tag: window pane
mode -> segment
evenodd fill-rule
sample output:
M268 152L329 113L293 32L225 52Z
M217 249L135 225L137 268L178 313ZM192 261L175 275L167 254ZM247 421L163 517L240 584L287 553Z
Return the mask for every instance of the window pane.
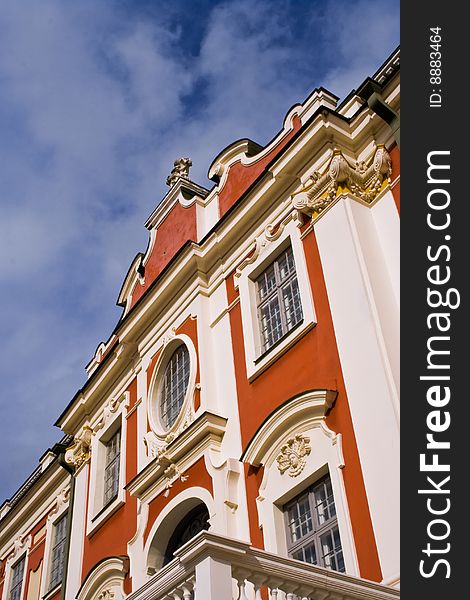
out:
M344 571L344 562L339 535L338 529L334 528L321 536L320 541L322 552L322 562L325 567L338 571Z
M21 595L22 586L25 563L25 556L12 568L11 585L9 595L9 600L19 600Z
M345 567L333 496L331 481L328 475L309 490L303 493L285 507L286 520L288 536L288 547L289 555L293 558L324 567L343 572Z
M282 337L282 326L279 302L276 295L273 300L269 301L266 305L262 307L260 312L261 316L261 330L263 338L264 348L267 349Z
M54 525L53 548L52 546L51 566L49 584L49 589L51 589L61 582L64 564L67 527L67 515L65 515Z
M104 497L103 501L105 506L114 499L118 494L119 482L120 450L121 432L120 430L106 443L106 463L104 473Z
M291 541L293 543L299 540L313 530L313 522L309 503L307 494L301 498L293 505L288 510L288 523Z
M189 382L190 366L189 352L186 346L183 344L175 350L166 368L161 385L159 402L161 418L165 427L170 428L176 420L181 409Z
M333 497L333 493L330 478L327 478L319 485L314 488L315 506L316 513L319 525L321 525L336 516L336 511Z
M258 312L261 336L261 345L263 351L267 350L303 319L299 287L296 275L292 248L288 248L285 252L266 269L257 280L258 306Z
M289 330L297 324L302 318L302 311L300 299L300 294L297 279L295 278L285 286L282 290L284 312L286 319L287 330Z
M262 301L276 288L274 264L273 264L259 277L257 281L258 285L258 290L259 300Z
M290 248L278 259L279 271L279 275L282 282L285 279L292 273L295 271L295 265L293 255L292 248Z
M314 543L311 543L297 551L292 554L292 558L313 564L317 564L316 550Z

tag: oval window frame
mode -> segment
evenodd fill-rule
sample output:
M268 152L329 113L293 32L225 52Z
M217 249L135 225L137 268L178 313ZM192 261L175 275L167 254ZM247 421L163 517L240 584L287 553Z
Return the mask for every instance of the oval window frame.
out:
M184 334L179 334L171 338L162 349L150 381L148 392L148 415L150 426L155 435L160 439L164 439L171 433L177 431L191 411L196 383L197 363L197 356L194 344L190 337ZM189 354L189 378L187 387L179 413L171 427L167 428L161 419L160 408L160 397L161 383L167 367L176 349L181 345L185 345Z

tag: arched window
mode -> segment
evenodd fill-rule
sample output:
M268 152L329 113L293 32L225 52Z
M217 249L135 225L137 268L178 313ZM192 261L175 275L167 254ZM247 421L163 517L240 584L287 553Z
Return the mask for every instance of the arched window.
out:
M182 407L188 386L190 374L190 358L188 349L185 344L181 344L176 349L167 363L159 389L158 402L160 419L165 428L169 429L175 422L179 414Z
M170 538L164 555L163 566L170 562L174 557L174 552L195 536L200 532L209 529L209 515L208 510L205 504L200 504L191 510L181 521L176 527Z

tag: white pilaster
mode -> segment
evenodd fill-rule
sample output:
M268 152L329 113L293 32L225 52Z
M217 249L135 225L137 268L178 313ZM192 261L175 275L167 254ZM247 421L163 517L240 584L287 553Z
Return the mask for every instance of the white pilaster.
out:
M72 522L69 555L67 568L67 584L65 600L74 600L82 582L82 571L86 516L87 512L87 495L89 464L87 462L80 470L76 476L73 504Z
M367 253L374 252L373 256L364 256L365 242L359 242L355 216L358 211L350 207L354 200L348 198L339 200L315 225L315 229L345 383L374 531L376 539L383 578L394 576L399 570L399 435L396 410L396 392L381 328L377 295L373 293L375 276L370 276L368 265L373 260L382 262L373 268L386 270L380 247L377 246L378 234L370 231L373 222L362 222L358 226L367 233ZM370 209L358 205L359 209L366 211Z

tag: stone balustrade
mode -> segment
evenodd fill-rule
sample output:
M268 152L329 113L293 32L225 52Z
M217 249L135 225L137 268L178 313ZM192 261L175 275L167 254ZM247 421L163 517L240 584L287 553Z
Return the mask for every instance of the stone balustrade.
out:
M131 594L127 600L316 600L396 600L400 597L397 589L362 579L253 548L247 543L209 532L203 531L175 552L175 559L150 578L142 587Z

